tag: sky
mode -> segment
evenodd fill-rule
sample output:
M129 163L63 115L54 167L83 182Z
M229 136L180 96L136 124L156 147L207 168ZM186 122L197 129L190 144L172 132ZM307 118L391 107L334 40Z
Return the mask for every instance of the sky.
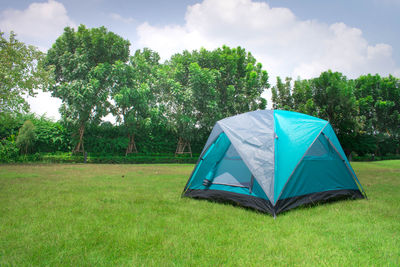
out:
M37 46L41 50L46 52L61 34L65 26L76 27L81 24L91 27L103 26L131 42L131 54L138 49L148 47L160 53L162 61L166 60L175 53L202 48L213 49L226 45L233 47L240 46L251 52L269 73L270 83L274 84L277 76L307 79L318 76L322 72L329 69L340 72L352 79L367 73L385 75L392 74L400 78L400 0L225 0L171 0L167 1L155 0L140 1L134 0L18 0L10 1L0 0L0 31L5 32L14 31L20 41ZM58 111L61 101L50 97L50 93L40 93L34 98L28 98L32 111L40 115L44 114L53 119L60 119ZM270 94L265 92L267 99Z

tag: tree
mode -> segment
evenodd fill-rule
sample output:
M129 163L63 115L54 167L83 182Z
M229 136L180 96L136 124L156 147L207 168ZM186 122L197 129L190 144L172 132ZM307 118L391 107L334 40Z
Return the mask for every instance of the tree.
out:
M119 60L125 63L128 59L129 53L129 41L109 31L104 27L88 29L83 25L79 25L77 32L72 28L68 27L64 29L64 33L59 37L48 52L46 59L46 65L54 67L55 79L57 83L50 88L52 95L61 99L63 103L60 112L64 120L70 124L75 126L78 131L78 142L73 152L84 151L84 145L83 140L86 124L90 121L98 123L102 117L108 114L110 105L108 101L110 86L108 78L112 70L112 64Z
M276 109L290 110L294 110L294 106L292 94L291 82L291 78L287 77L286 76L285 82L284 84L279 76L278 75L276 85L272 87L271 92L272 90L272 96L273 108Z
M219 74L216 70L205 68L200 67L197 62L195 62L190 64L189 69L189 78L188 85L189 89L192 93L192 97L193 105L196 111L195 115L196 117L197 124L199 128L209 132L215 123L215 119L221 118L221 113L218 107L217 97L216 80Z
M274 109L281 109L285 110L294 111L314 116L318 116L315 105L313 92L311 84L313 80L302 80L298 79L294 81L293 88L291 83L292 79L288 77L285 78L285 83L283 83L280 77L277 77L277 81L276 85L272 87L272 100Z
M355 80L355 95L356 95L360 110L360 115L363 121L362 134L367 135L361 137L365 139L374 140L374 149L365 149L367 152L374 153L378 155L382 153L381 150L385 143L389 143L389 151L382 151L384 152L399 153L400 145L400 104L398 100L400 99L400 80L390 75L387 77L382 77L378 74L374 75L369 74L361 76Z
M355 80L355 95L359 104L359 109L360 115L364 123L363 131L371 135L375 134L378 129L378 120L376 112L375 105L378 99L379 99L381 82L381 78L378 74L374 76L370 74L361 76Z
M381 78L380 83L378 88L378 96L374 105L377 120L376 125L377 132L382 142L389 139L392 146L392 153L394 152L399 153L400 139L400 105L399 101L400 97L400 81L396 78L391 75Z
M329 121L341 141L341 143L347 155L349 155L354 148L352 141L360 129L360 125L358 103L354 94L354 81L348 79L342 74L338 72L333 72L329 70L329 71L321 73L319 77L311 80L311 87L313 94L313 101L315 106L316 114L319 118L325 119Z
M257 109L265 109L266 101L261 95L269 86L267 73L251 54L240 47L234 48L224 47L209 51L203 48L198 51L185 51L180 54L176 54L166 63L171 73L170 77L177 83L169 83L174 90L168 95L172 96L170 103L173 103L170 109L179 138L177 151L179 151L179 144L189 144L188 138L192 138L195 132L207 135L216 121L226 117Z
M379 151L379 143L383 141L382 139L383 135L379 133L378 126L378 119L376 110L375 106L380 94L381 78L378 74L374 75L369 74L361 76L355 80L355 95L357 99L359 107L359 113L360 119L363 123L360 133L357 137L357 141L363 141L358 143L357 148L357 153L362 155L368 153L380 154Z
M400 127L399 129L400 121L400 80L391 75L388 76L381 79L378 98L375 104L375 107L377 119L377 127L380 132L384 132L393 137L398 138L400 133Z
M159 54L146 48L143 51L137 50L134 56L130 58L129 65L119 61L113 65L110 79L112 80L112 97L115 102L115 113L118 117L118 121L124 124L129 140L128 146L126 150L126 155L133 152L137 152L135 141L135 134L146 126L157 112L158 113L155 91L156 76L159 65Z
M222 118L258 109L265 109L266 105L266 100L260 95L270 86L268 82L268 73L262 69L262 65L253 57L251 53L240 47L232 48L225 46L221 47L210 52L204 49L192 52L192 62L197 62L201 68L205 68L215 70L217 107Z
M181 81L184 67L180 64L174 65L164 65L159 71L159 82L158 87L162 89L160 100L161 104L161 108L165 109L168 128L178 136L178 142L176 152L178 154L184 153L186 147L188 147L190 154L191 152L190 143L193 139L196 128L196 113L193 104L193 96L192 92L188 86L182 86Z
M304 113L324 119L329 121L341 141L345 151L349 155L354 148L354 140L358 133L362 125L359 116L358 102L355 96L355 84L353 80L348 80L345 76L338 72L334 72L330 71L321 73L319 77L308 80L295 80L293 90L291 87L291 79L287 78L284 84L278 76L276 85L272 91L273 95L272 99L274 108L280 108Z
M16 34L11 32L8 39L5 37L3 32L0 32L0 114L26 112L29 110L29 106L24 97L25 95L34 96L35 94L35 89L45 89L52 81L50 71L44 69L42 63L45 55L34 46L26 45L16 39Z
M35 140L36 136L35 132L35 128L32 122L28 120L27 120L20 129L17 137L16 142L17 145L24 154L28 154L28 149L31 148Z
M292 95L293 101L293 106L295 111L307 114L314 116L317 116L316 111L316 110L313 98L313 93L311 85L311 82L308 80L303 80L297 79L294 83Z

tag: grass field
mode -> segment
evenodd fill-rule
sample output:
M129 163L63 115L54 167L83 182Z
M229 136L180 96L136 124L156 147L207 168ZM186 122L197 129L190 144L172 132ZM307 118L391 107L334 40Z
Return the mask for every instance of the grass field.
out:
M190 199L181 199L180 194L194 165L57 165L0 165L0 266L57 266L61 265L76 266L261 266L277 265L318 266L400 266L400 161L383 161L368 163L353 163L354 168L370 200L343 201L311 207L296 209L280 215L274 220L271 216L234 206Z

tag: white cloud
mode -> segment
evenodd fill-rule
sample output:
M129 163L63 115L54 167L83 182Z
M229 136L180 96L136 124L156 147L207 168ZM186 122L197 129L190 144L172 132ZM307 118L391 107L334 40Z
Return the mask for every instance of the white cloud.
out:
M399 71L392 57L392 46L385 44L370 45L363 35L360 29L350 27L341 22L330 25L313 20L299 20L288 8L271 8L267 3L248 0L205 0L187 8L184 25L170 25L159 27L144 23L138 26L139 45L149 47L159 52L163 59L167 59L173 54L186 49L190 50L202 47L213 49L225 44L231 46L242 46L252 53L264 66L269 72L271 76L286 76L308 78L315 76L328 69L342 72L349 77L353 78L365 73L379 73L383 75Z
M135 19L131 17L124 17L119 14L115 13L112 13L108 16L110 16L110 18L116 21L123 22L123 23L127 23L127 24L135 22Z
M30 4L27 9L23 10L9 9L5 10L0 13L0 27L3 32L15 31L18 39L30 44L38 46L42 50L47 50L59 35L61 35L65 27L70 26L75 27L75 23L68 17L66 9L63 4L53 0L48 0L48 2Z

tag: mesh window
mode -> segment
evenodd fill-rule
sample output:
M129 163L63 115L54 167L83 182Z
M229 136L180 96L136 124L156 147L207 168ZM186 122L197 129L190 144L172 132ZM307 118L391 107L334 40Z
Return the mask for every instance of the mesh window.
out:
M230 145L230 146L226 152L225 156L224 154L224 159L233 160L241 160L241 158L238 153L234 147L235 146Z
M219 163L217 167L213 181L214 184L221 184L233 186L250 187L251 179L251 174L249 170L237 152L232 145L231 145L225 154L223 159Z
M317 139L312 145L305 156L306 157L313 158L313 159L317 158L321 158L321 159L329 157L329 154L330 150L326 140L321 134Z

